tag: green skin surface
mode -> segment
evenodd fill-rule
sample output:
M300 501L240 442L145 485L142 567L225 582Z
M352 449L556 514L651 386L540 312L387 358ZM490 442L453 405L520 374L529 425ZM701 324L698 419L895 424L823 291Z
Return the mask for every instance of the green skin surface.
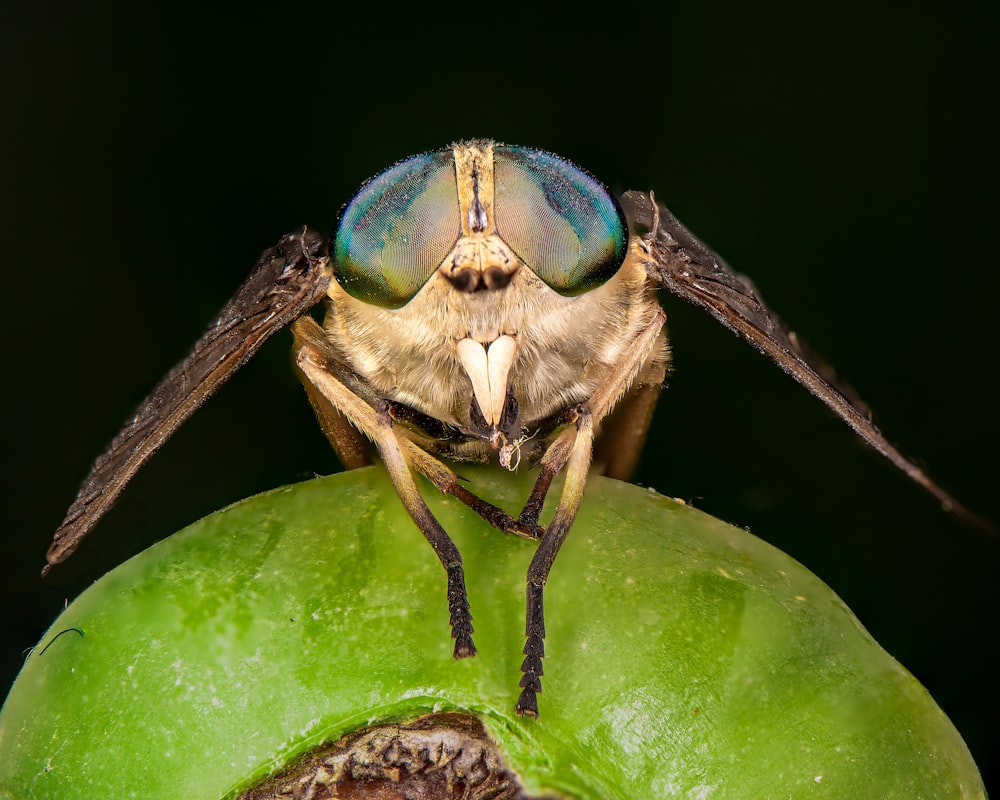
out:
M798 563L754 536L655 493L606 479L594 479L546 587L546 671L538 721L514 715L524 630L524 575L535 544L491 530L465 507L428 489L428 502L463 553L479 652L476 658L452 661L443 569L401 506L382 468L369 468L279 489L215 513L118 567L81 595L54 623L41 646L63 629L80 628L31 653L0 714L0 796L22 798L224 798L308 748L374 722L411 719L433 710L469 710L482 718L531 792L557 792L573 798L851 798L986 797L977 769L958 733L918 682L878 646L834 593ZM478 492L510 509L526 496L531 477L463 467Z

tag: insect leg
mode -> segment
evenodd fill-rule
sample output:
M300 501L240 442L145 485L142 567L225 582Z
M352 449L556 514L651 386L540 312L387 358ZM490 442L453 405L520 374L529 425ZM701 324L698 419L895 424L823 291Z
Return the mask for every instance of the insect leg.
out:
M625 355L618 368L625 377L625 381L610 379L615 392L606 401L607 409L595 423L595 437L600 424L600 435L596 440L594 460L601 474L621 480L628 480L634 470L651 423L656 402L669 369L669 352L664 341L659 345L662 349L660 358L647 358L635 367L635 356ZM518 519L518 524L527 530L539 529L538 520L551 483L569 458L575 434L571 428L566 428L550 445L540 462L539 474ZM653 306L642 335L636 338L648 343L656 341L666 321L662 309ZM577 408L570 405L546 421L550 430L576 422Z
M531 492L517 520L517 524L526 529L537 529L540 514L552 482L565 464L571 451L576 434L574 428L568 426L548 447L539 464L539 474L535 481ZM567 417L567 421L576 422L578 415L577 409L572 409L572 415Z
M438 459L407 438L396 437L409 464L432 482L437 489L461 501L494 527L504 532L534 539L539 538L540 530L536 524L523 524L505 511L481 499L463 486L458 475ZM321 427L345 466L350 469L369 464L362 437L356 431L361 430L371 438L375 438L361 425L353 425L312 380L303 377L303 383ZM347 390L373 409L382 401L361 385L348 369L334 358L324 331L320 325L310 317L301 317L292 327L298 353L307 343L320 357L326 370L335 374ZM378 422L371 416L369 428Z
M347 471L373 464L365 440L344 416L312 382L303 379L302 383L321 429Z
M659 378L647 381L643 380L618 404L602 426L601 433L596 442L594 460L600 467L601 474L627 482L633 474L644 444L663 383L663 370L661 366Z
M503 532L535 540L539 539L542 533L535 519L534 523L523 523L520 519L516 520L505 511L483 500L463 486L458 475L439 460L406 440L411 445L413 456L410 460L416 470L426 477L443 493L453 496L474 511L492 526ZM412 452L408 448L407 456Z
M471 637L473 630L461 556L457 547L426 505L413 479L394 430L387 406L378 411L378 433L376 441L392 481L403 504L433 549L447 572L448 584L447 592L452 636L455 640L454 655L455 659L476 655L476 650Z
M358 430L316 385L299 372L299 377L321 429L347 471L374 463L364 437ZM296 354L306 342L324 355L324 363L329 365L333 360L328 340L322 327L309 315L298 318L290 327L296 342L292 352ZM373 398L366 398L370 404Z
M593 452L594 431L628 389L633 380L643 372L655 347L666 317L660 308L656 308L652 320L630 344L618 366L612 370L588 400L579 406L575 426L566 429L553 443L543 458L543 462L553 454L547 469L558 471L565 463L566 477L557 509L529 565L526 583L526 639L520 686L522 690L516 705L517 714L538 717L537 693L541 691L542 662L545 636L543 604L543 590L553 563L577 513L584 491Z
M447 593L452 636L455 640L454 657L459 658L476 655L471 635L473 631L461 557L457 547L427 507L413 479L401 442L395 431L385 402L377 410L364 399L356 394L330 371L325 354L309 342L299 341L296 365L322 395L359 430L375 442L402 503L435 552L447 572L448 580Z
M640 382L615 408L597 440L594 459L600 467L600 474L620 480L628 480L632 475L646 437L665 374L664 365L654 364L648 376L641 376ZM551 482L565 464L572 446L574 434L572 429L566 429L550 446L539 463L539 474L516 523L523 531L542 531L538 522ZM568 409L566 422L575 422L576 409Z
M593 445L593 422L591 413L584 408L578 418L574 433L565 482L558 508L529 565L526 588L526 641L523 651L525 657L521 667L523 675L519 685L522 689L515 708L517 714L538 718L537 693L541 691L542 659L544 655L544 635L543 588L556 556L575 518L585 487Z

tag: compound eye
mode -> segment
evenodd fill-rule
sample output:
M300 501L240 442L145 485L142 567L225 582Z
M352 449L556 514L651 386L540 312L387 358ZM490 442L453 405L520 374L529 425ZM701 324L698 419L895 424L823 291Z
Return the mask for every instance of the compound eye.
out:
M398 308L407 303L424 285L448 254L460 235L460 212L453 155L451 149L409 157L367 181L341 212L333 246L335 279L349 294L367 303L385 308Z
M553 154L528 148L500 146L495 149L495 217L498 234L537 276L558 293L568 296L583 294L606 282L621 266L627 252L627 224L620 206L604 185L575 165Z

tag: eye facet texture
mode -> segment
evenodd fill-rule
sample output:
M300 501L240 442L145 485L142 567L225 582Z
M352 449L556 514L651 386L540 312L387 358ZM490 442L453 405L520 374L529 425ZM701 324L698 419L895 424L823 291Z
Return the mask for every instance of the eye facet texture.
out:
M341 212L333 248L335 279L352 297L385 308L399 308L414 297L444 260L461 235L460 210L454 153L451 148L407 158L367 182ZM586 172L554 154L529 148L497 145L494 150L494 185L493 212L496 232L540 279L561 295L576 296L605 283L621 266L627 250L627 224L619 204L603 185Z
M587 292L606 282L619 268L625 257L627 244L626 221L618 203L601 183L573 164L553 154L528 148L499 146L495 149L495 217L498 234L539 278L560 294L572 296Z
M406 304L426 282L448 254L460 235L459 206L453 152L449 149L415 156L402 161L368 181L341 213L333 247L335 279L351 295L365 302L385 308L396 308Z

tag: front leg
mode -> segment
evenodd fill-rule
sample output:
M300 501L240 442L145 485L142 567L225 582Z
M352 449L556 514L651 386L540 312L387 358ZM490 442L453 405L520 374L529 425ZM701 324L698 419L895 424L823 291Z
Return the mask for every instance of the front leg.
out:
M448 582L447 593L452 636L455 640L454 655L456 659L475 655L476 651L471 635L473 630L461 556L457 547L426 505L414 481L393 427L387 404L383 404L379 410L376 443L398 494L404 506L433 549L447 572Z
M556 556L574 520L585 489L593 448L593 415L585 408L578 416L563 489L556 512L529 565L526 584L526 641L523 651L525 656L521 669L523 676L519 684L522 689L514 710L520 715L538 718L537 693L541 691L542 659L544 655L544 635L543 588Z
M299 343L296 364L306 379L342 414L361 432L375 442L399 497L409 514L432 547L447 572L448 581L447 594L452 637L455 641L454 658L475 656L476 650L472 640L473 630L461 556L457 547L427 507L417 488L401 446L401 440L395 432L387 404L381 403L377 411L330 372L325 355L310 343L303 341Z
M657 307L651 321L629 345L615 369L611 370L591 397L577 408L575 426L567 428L556 438L543 458L543 471L528 503L538 500L538 509L552 476L566 464L566 477L557 509L528 568L526 579L526 641L523 652L521 692L515 708L519 715L538 717L537 695L541 690L542 663L545 633L543 603L543 590L552 566L575 518L583 495L593 453L594 432L649 361L665 321L665 314ZM539 493L542 475L550 475Z

